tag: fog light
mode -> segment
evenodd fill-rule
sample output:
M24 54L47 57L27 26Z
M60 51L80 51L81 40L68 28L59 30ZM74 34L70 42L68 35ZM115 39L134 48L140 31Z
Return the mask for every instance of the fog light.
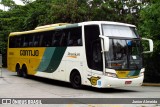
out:
M106 85L109 87L111 87L111 85Z

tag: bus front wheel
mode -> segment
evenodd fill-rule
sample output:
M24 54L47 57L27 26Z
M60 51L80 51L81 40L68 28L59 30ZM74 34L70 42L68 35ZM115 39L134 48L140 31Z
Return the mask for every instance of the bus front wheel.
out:
M73 71L70 76L70 80L72 87L77 89L80 88L81 88L81 77L78 71Z

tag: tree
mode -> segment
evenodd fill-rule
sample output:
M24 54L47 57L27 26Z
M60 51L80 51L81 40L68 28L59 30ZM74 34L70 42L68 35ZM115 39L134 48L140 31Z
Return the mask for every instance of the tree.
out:
M138 24L140 8L143 3L141 2L137 2L137 0L93 0L89 2L89 4L91 8L90 10L92 11L93 10L92 14L93 19L91 20L101 20L116 21L120 22L129 23L137 25Z
M160 82L159 78L160 76L160 66L159 68L160 64L160 53L159 55L160 51L160 31L159 33L160 27L160 6L159 8L160 2L156 0L153 0L151 4L150 4L141 11L140 16L140 23L139 27L140 33L143 37L151 38L154 42L154 51L152 55L150 57L149 55L145 56L146 58L146 65L150 65L148 66L146 66L146 73L147 75L146 74L147 78L148 76L147 81L149 81L151 77L152 79L152 81L156 82Z
M35 0L21 0L24 4L28 4L33 2Z
M15 5L15 2L12 0L1 0L0 4L4 5L4 10L5 12L5 7L10 7L10 8Z

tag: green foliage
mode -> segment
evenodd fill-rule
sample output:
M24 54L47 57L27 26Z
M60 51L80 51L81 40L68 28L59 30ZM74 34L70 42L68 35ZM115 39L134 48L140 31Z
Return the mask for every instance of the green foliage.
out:
M7 7L13 8L15 6L15 2L12 0L1 0L0 3L1 4L4 6L4 10L6 10L6 6Z
M1 0L0 4L4 5L5 6L11 7L11 6L15 5L15 2L12 0Z
M140 34L144 37L151 38L154 42L154 51L152 55L145 55L145 64L150 66L146 66L146 76L149 78L146 78L146 81L149 81L152 76L152 81L156 82L160 82L159 78L160 76L160 66L159 68L160 64L160 47L159 49L160 45L160 31L159 33L160 27L160 9L159 5L160 7L160 2L156 0L153 0L152 3L143 9L140 14L140 20L141 18L139 28Z
M33 0L21 0L24 4L28 4L33 2Z
M143 3L138 3L137 0L94 0L90 2L91 7L93 11L93 19L91 20L101 20L116 21L120 22L129 23L137 25L138 23L140 8L142 4Z

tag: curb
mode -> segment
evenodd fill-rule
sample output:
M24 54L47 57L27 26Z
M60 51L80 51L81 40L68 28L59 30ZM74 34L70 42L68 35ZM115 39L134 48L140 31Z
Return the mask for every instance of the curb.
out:
M160 87L160 83L143 83L142 86L151 86Z

